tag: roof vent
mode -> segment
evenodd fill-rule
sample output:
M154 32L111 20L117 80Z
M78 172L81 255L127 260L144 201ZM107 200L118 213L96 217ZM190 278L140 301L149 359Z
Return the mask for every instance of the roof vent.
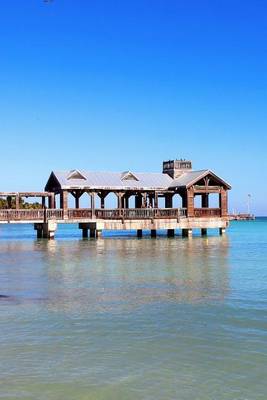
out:
M129 171L124 171L126 172L122 172L121 176L121 180L131 180L138 181L138 179L133 173Z
M71 170L67 178L67 180L75 179L80 180L86 180L86 178L80 171L76 170Z

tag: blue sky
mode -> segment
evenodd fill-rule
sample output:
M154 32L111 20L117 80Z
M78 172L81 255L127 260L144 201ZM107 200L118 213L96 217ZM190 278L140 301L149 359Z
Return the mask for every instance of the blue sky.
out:
M0 25L0 80L1 190L42 190L51 169L64 169L160 171L162 160L181 157L191 159L195 169L211 168L234 186L230 196L230 209L245 210L247 193L252 193L253 211L259 215L267 214L267 161L266 157L267 139L267 101L267 3L263 1L206 1L152 0L119 1L55 0L48 4L41 0L13 0L1 2Z

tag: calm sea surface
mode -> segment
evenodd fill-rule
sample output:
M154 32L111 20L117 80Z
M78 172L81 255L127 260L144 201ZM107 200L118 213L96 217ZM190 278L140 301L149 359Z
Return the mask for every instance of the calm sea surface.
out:
M159 237L155 239L124 236L107 237L96 240L81 240L79 229L69 226L59 229L55 241L36 240L32 226L0 226L0 294L9 296L0 300L0 399L122 400L126 399L163 400L176 399L180 400L267 399L267 219L258 219L254 222L233 222L225 237L218 237L216 231L206 238L196 236L191 239Z

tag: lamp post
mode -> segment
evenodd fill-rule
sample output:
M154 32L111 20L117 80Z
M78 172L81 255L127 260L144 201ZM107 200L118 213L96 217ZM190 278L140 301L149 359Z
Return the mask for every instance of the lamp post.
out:
M247 210L249 216L251 212L251 194L248 194L247 205Z

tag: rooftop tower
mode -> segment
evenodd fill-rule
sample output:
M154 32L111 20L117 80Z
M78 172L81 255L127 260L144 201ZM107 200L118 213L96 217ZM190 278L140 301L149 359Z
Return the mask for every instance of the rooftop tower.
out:
M174 179L178 178L180 176L184 173L188 172L192 170L192 162L188 160L182 159L176 160L178 159L175 160L163 161L163 173L167 174Z

